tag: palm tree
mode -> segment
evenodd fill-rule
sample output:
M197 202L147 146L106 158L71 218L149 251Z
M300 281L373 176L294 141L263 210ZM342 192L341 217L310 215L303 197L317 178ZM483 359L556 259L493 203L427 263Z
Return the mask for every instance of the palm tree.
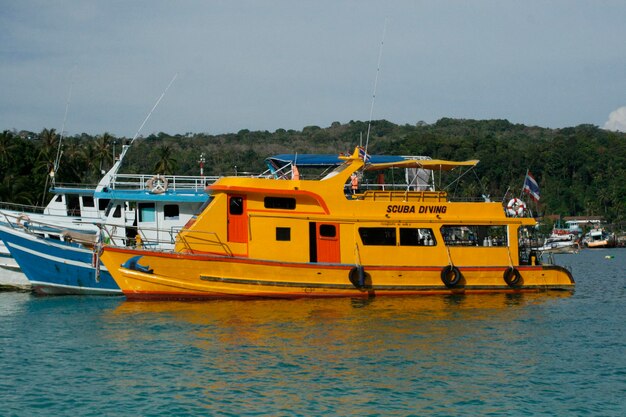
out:
M79 155L80 159L84 162L85 171L83 174L83 179L89 182L93 181L97 182L101 175L98 169L95 147L92 143L86 143L81 147Z
M59 135L57 134L55 129L45 129L45 127L39 135L39 138L42 142L42 147L41 151L48 155L56 155L57 147L58 143Z
M31 190L33 185L29 177L11 175L3 176L2 182L0 182L0 200L16 203L32 205L36 204L37 197Z
M111 142L116 138L107 132L102 135L97 137L94 146L95 159L99 161L99 170L102 175L102 173L104 164L107 163L107 167L108 165L113 163L113 159L110 147Z
M16 149L17 144L14 140L14 135L8 130L4 130L0 135L0 161L4 167L13 159L12 151Z
M163 145L157 148L157 152L159 159L154 168L157 174L171 174L176 168L177 163L176 159L172 157L172 148L168 145Z

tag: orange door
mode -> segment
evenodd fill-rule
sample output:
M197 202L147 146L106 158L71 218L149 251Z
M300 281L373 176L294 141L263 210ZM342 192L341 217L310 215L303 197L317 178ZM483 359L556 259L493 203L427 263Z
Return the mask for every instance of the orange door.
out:
M228 224L228 241L232 242L247 243L248 231L246 204L245 196L235 195L228 195L228 212L227 216Z
M340 263L339 229L339 225L334 223L317 223L316 231L317 231L317 262L334 263Z

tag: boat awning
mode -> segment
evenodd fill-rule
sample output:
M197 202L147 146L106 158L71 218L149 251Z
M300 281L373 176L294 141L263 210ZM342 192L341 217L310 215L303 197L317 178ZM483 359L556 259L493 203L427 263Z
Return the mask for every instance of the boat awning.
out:
M377 163L371 163L365 166L365 171L373 171L391 168L417 168L433 170L451 171L452 170L459 167L475 167L479 162L479 160L458 161L454 161L434 159L419 160L415 159L403 159L397 162Z
M60 194L85 195L93 195L95 190L94 188L85 188L57 186L58 187L51 187L49 190L51 193L59 195Z
M97 192L94 194L96 198L103 199L108 199L117 201L142 202L156 202L160 201L173 204L180 203L203 203L209 197L204 190L195 192L189 192L185 193L177 192L176 193L168 191L162 194L154 194L141 190L109 190L105 192Z
M266 158L267 164L279 168L283 167L290 164L294 164L300 167L330 167L340 165L346 161L337 154L281 154ZM407 157L398 156L376 155L371 155L369 162L376 163L390 163L404 161Z

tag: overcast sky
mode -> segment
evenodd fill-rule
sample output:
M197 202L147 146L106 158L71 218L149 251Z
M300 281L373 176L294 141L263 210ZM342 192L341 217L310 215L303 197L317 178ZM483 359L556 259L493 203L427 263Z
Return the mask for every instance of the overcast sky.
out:
M626 131L626 1L531 0L453 1L351 1L329 0L244 1L76 0L0 0L0 130L10 129L39 131L44 128L62 129L67 105L66 132L71 135L84 132L132 137L172 79L177 77L140 133L145 136L157 132L176 133L203 132L214 134L251 130L301 129L311 124L327 128L333 121L369 120L377 72L378 78L372 117L398 123L434 122L443 117L475 119L507 119L512 122L555 128L589 124Z

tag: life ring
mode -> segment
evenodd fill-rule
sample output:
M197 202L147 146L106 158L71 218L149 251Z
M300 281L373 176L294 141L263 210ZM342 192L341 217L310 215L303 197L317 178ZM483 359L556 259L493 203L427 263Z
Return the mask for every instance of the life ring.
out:
M509 266L505 271L503 275L504 280L507 284L507 285L511 287L515 287L519 285L522 279L521 275L518 269L514 268L515 267Z
M366 274L363 266L355 266L350 270L349 274L349 278L350 282L354 285L354 287L360 290L364 288L365 284Z
M147 181L146 186L149 189L151 193L155 194L159 194L163 193L167 190L168 186L168 181L165 176L161 175L155 175Z
M508 202L507 207L507 214L514 217L521 217L524 213L526 210L526 206L524 202L520 199L518 198L513 198Z
M452 265L448 265L442 269L441 274L441 279L445 286L449 288L453 288L460 282L461 278L461 274L460 270L456 267Z

